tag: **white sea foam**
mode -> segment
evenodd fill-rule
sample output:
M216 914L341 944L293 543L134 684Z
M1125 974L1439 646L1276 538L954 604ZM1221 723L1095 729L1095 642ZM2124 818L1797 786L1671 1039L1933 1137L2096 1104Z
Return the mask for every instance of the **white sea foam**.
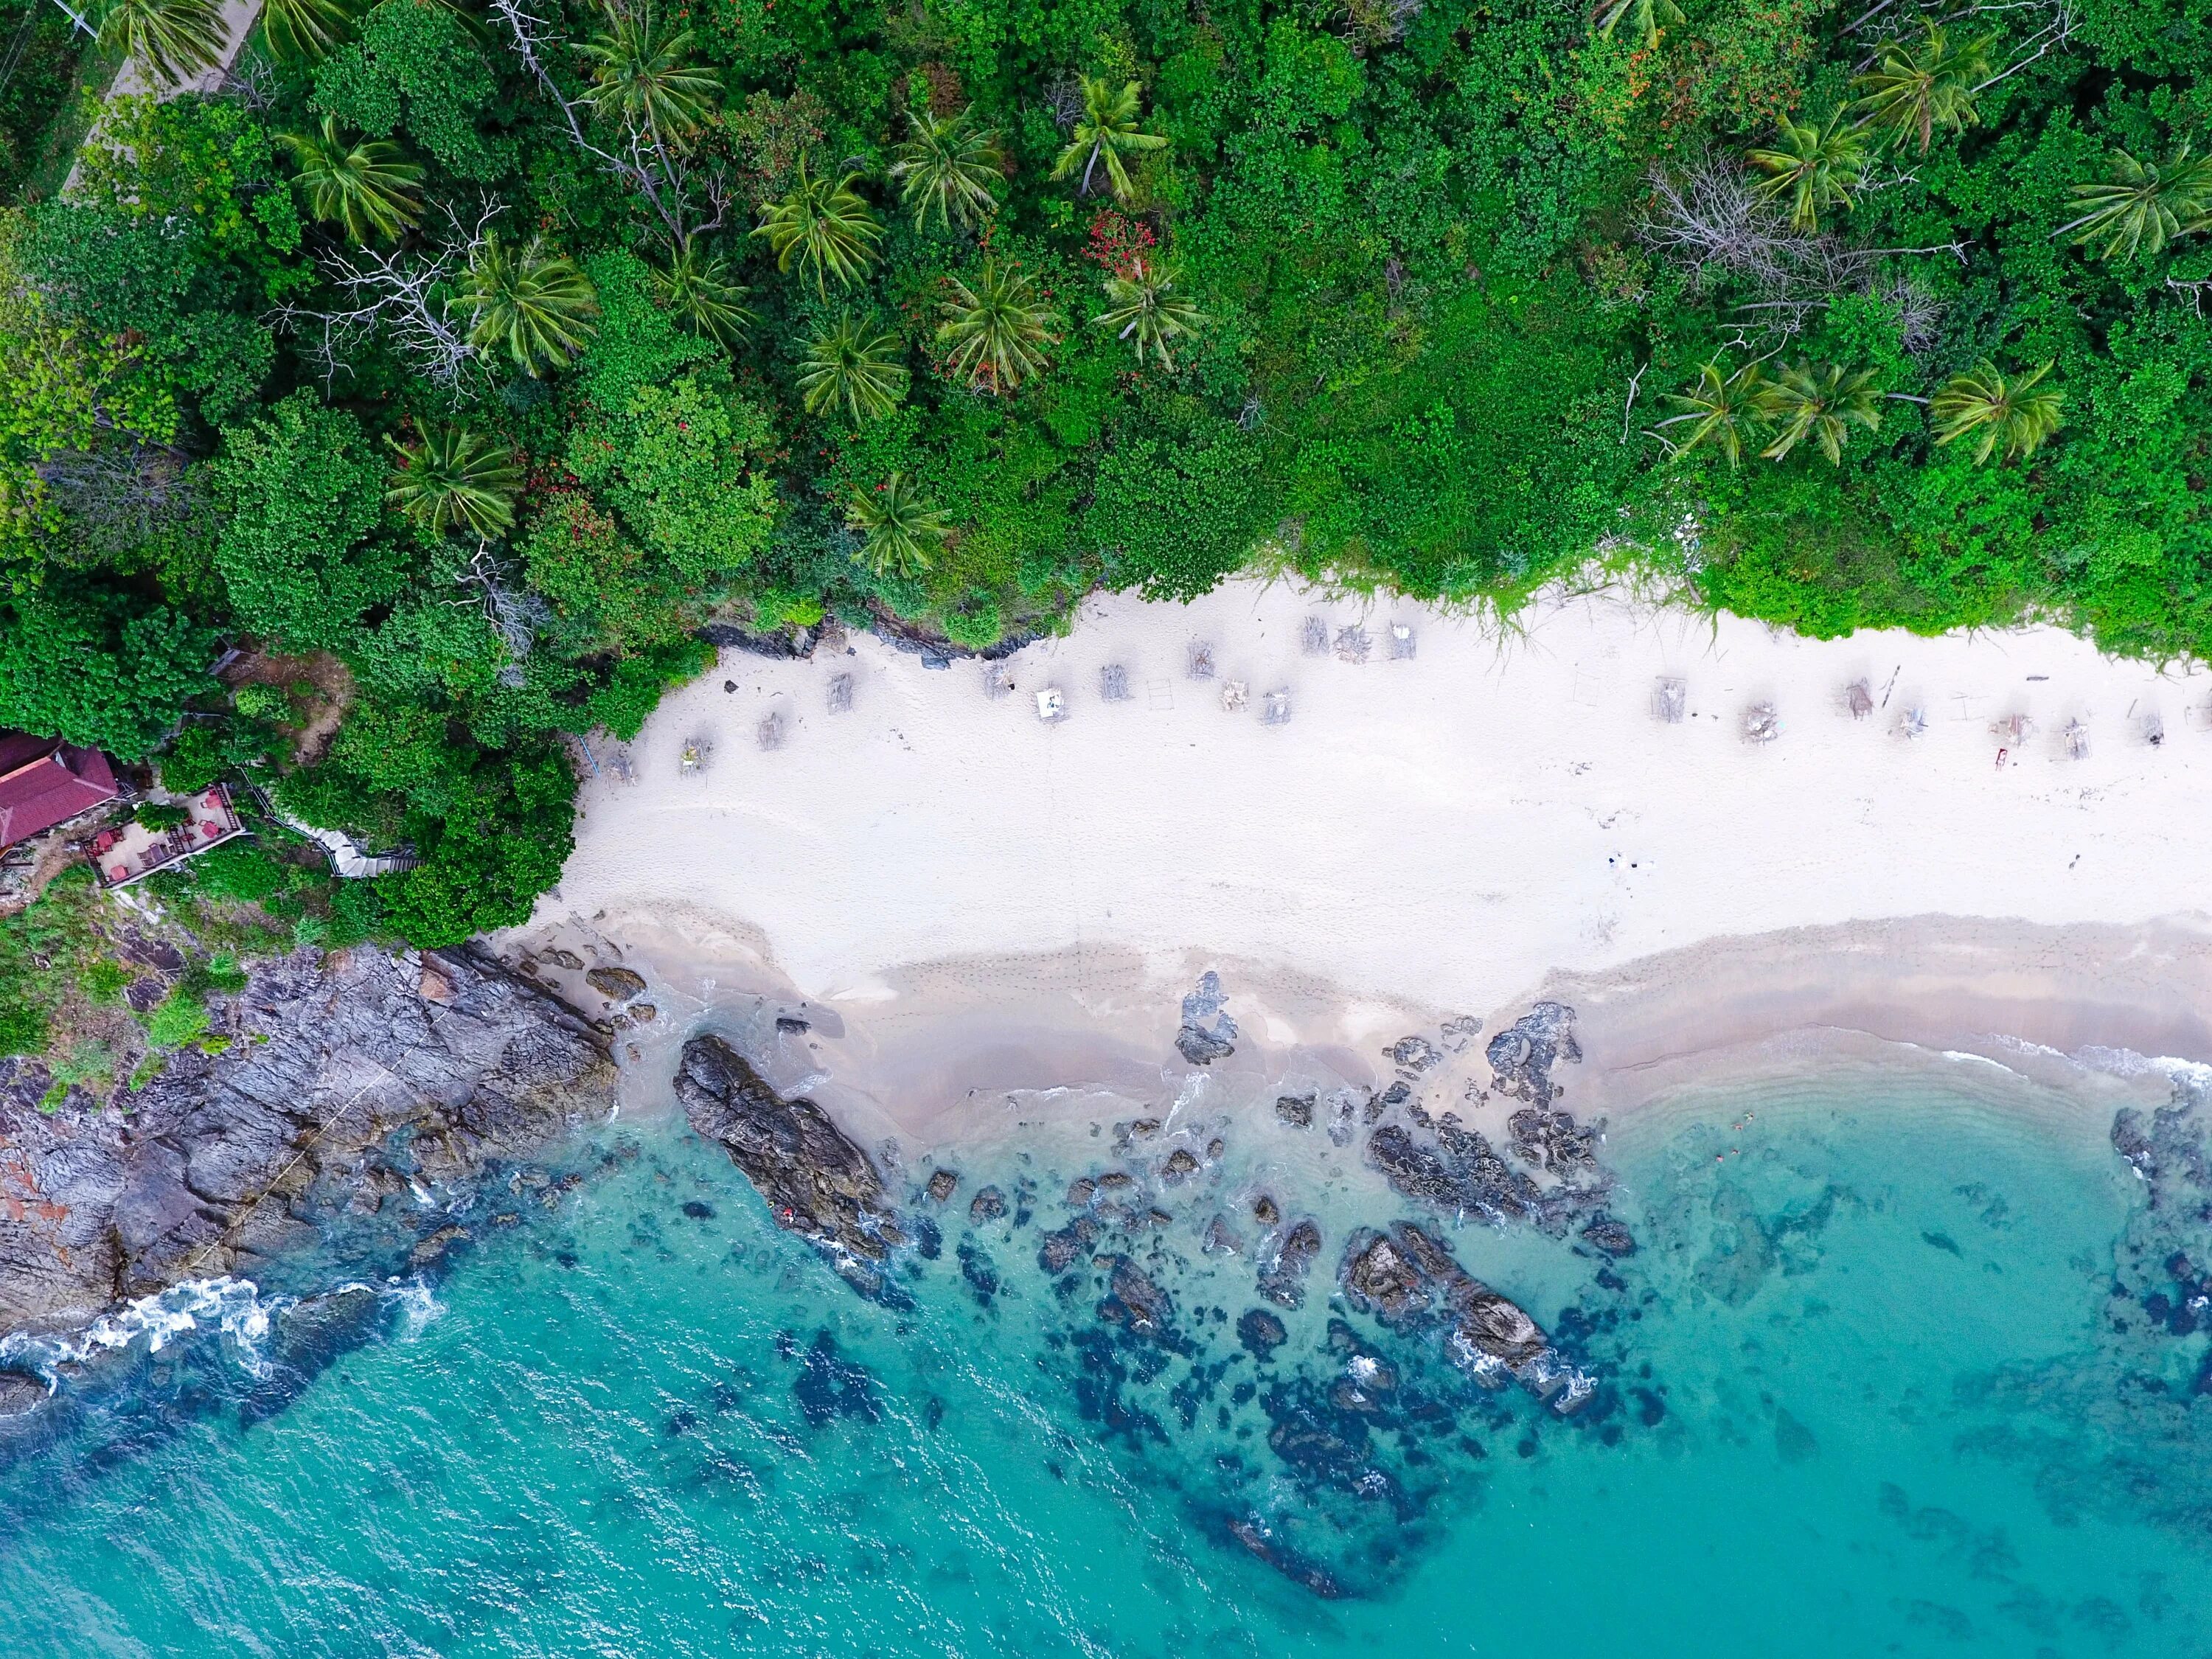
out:
M82 1364L101 1354L125 1349L143 1339L149 1352L158 1352L173 1340L204 1328L212 1328L228 1340L240 1365L253 1375L263 1375L267 1366L260 1350L275 1322L297 1298L281 1296L262 1298L254 1282L226 1275L212 1279L187 1280L152 1295L132 1300L72 1334L46 1334L17 1332L0 1339L0 1364L27 1364L52 1384L61 1365Z

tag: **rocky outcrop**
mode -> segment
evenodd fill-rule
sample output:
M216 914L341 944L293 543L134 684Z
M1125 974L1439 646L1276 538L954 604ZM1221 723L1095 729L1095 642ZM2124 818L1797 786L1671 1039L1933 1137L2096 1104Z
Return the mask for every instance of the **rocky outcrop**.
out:
M1562 1089L1550 1079L1551 1068L1559 1061L1579 1062L1582 1055L1574 1031L1575 1010L1553 1000L1536 1003L1527 1014L1492 1037L1485 1052L1494 1073L1492 1087L1497 1092L1545 1108Z
M1465 1271L1446 1246L1409 1222L1399 1222L1382 1233L1364 1229L1349 1241L1339 1279L1350 1303L1394 1330L1407 1331L1437 1323L1447 1327L1447 1348L1456 1363L1489 1386L1502 1386L1510 1376L1563 1410L1571 1410L1587 1398L1592 1385L1554 1352L1546 1334L1523 1310Z
M684 1045L675 1091L693 1130L721 1144L765 1200L777 1225L805 1237L829 1254L848 1281L868 1296L882 1296L887 1285L881 1267L891 1247L906 1243L872 1158L811 1099L779 1097L744 1059L717 1036L697 1036Z
M253 968L244 992L217 1000L218 1028L231 1035L224 1051L175 1050L159 1075L111 1109L45 1115L0 1076L0 1328L77 1323L118 1300L151 1294L184 1279L252 1273L259 1257L307 1237L325 1206L374 1211L390 1191L468 1181L489 1163L531 1152L572 1126L605 1116L613 1103L617 1074L602 1037L573 1009L471 948L419 955L363 947L325 957L306 951Z
M1202 1066L1232 1055L1238 1027L1225 1010L1226 1000L1218 972L1207 970L1201 977L1195 989L1182 999L1182 1020L1174 1043L1187 1062Z

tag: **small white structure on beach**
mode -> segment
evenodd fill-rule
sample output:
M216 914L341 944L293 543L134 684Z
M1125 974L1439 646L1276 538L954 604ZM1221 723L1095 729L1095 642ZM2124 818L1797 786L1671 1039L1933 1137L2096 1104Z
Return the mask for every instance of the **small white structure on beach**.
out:
M1746 740L1756 744L1771 743L1781 734L1782 724L1776 706L1771 702L1761 702L1753 704L1746 709L1743 718L1743 734Z
M1061 720L1066 714L1063 693L1055 685L1041 690L1036 696L1036 714L1041 721L1053 723Z
M1684 720L1686 708L1686 688L1684 679L1673 676L1662 676L1656 680L1651 695L1651 710L1653 717L1661 723L1672 724L1680 723Z
M1246 682L1240 680L1230 680L1224 683L1221 692L1221 705L1225 712L1238 713L1244 709L1248 702L1249 689Z

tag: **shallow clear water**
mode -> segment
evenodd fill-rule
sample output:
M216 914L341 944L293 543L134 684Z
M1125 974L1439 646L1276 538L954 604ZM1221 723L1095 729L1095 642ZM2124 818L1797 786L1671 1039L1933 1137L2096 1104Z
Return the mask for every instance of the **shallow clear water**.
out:
M1606 1152L1641 1249L1618 1263L1532 1233L1435 1226L1468 1269L1526 1305L1603 1386L1588 1408L1563 1418L1521 1388L1490 1394L1449 1365L1432 1336L1385 1333L1328 1294L1349 1226L1418 1215L1342 1152L1273 1123L1235 1131L1221 1169L1152 1195L1173 1218L1125 1248L1175 1299L1171 1341L1099 1322L1104 1273L1079 1262L1057 1289L1036 1258L1072 1176L1133 1164L1101 1141L1008 1142L964 1175L935 1260L912 1262L903 1310L861 1300L803 1244L777 1231L727 1157L668 1122L614 1127L577 1155L598 1173L456 1251L434 1289L282 1313L255 1342L200 1332L124 1355L0 1449L0 1652L38 1654L1155 1656L1637 1652L1640 1655L2212 1654L2212 1401L2186 1392L2201 1338L2154 1331L2114 1287L2115 1243L2140 1222L2144 1188L2092 1123L2054 1124L1991 1096L1855 1078L1682 1100L1615 1126ZM1201 1254L1200 1226L1259 1184L1320 1221L1326 1243L1285 1342L1263 1366L1237 1335L1255 1291L1249 1257ZM967 1199L988 1178L1035 1202L971 1230ZM1281 1571L1235 1540L1237 1521L1269 1540Z

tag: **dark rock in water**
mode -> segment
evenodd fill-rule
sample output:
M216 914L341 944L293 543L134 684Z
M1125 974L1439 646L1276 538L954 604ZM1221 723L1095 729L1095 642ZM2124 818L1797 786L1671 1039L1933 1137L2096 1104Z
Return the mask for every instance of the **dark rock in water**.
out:
M1549 1076L1552 1066L1559 1061L1579 1062L1582 1055L1573 1031L1575 1010L1563 1004L1546 1000L1534 1005L1526 1015L1492 1038L1485 1054L1495 1074L1493 1090L1547 1108L1557 1091Z
M1122 1326L1135 1335L1163 1340L1172 1334L1173 1306L1169 1293L1149 1278L1127 1257L1113 1258L1107 1298L1098 1305L1097 1316L1102 1322Z
M1617 1258L1633 1255L1638 1248L1634 1237L1626 1225L1601 1210L1581 1231L1580 1237L1607 1255Z
M933 1171L926 1185L927 1194L931 1200L941 1204L950 1200L957 1188L959 1177L955 1172L940 1168Z
M633 970L619 967L599 967L586 973L586 982L603 995L617 1001L627 1002L643 994L647 988L646 981Z
M977 1191L969 1206L969 1218L972 1224L981 1224L1003 1218L1008 1210L1005 1194L995 1186L987 1185Z
M1066 1228L1047 1233L1041 1238L1038 1260L1042 1270L1055 1278L1085 1254L1097 1240L1097 1224L1087 1218L1079 1218Z
M1387 1234L1363 1229L1348 1242L1340 1279L1349 1302L1392 1328L1405 1331L1437 1323L1449 1327L1448 1348L1454 1360L1486 1385L1501 1386L1510 1375L1562 1410L1572 1410L1588 1398L1593 1385L1557 1355L1541 1328L1519 1306L1468 1274L1443 1244L1409 1222L1394 1223Z
M1097 1189L1097 1182L1088 1177L1082 1177L1071 1183L1066 1194L1066 1201L1070 1206L1080 1208L1087 1206L1094 1200Z
M805 1018L789 1015L779 1015L775 1021L775 1029L780 1035L794 1035L805 1033L811 1030L811 1023Z
M1243 1242L1224 1216L1218 1213L1210 1219L1201 1240L1201 1249L1206 1254L1241 1255L1244 1248Z
M957 1251L963 1275L981 1304L989 1305L1000 1288L1000 1279L995 1264L988 1254L970 1243L963 1242Z
M1130 1139L1150 1139L1158 1134L1161 1127L1160 1120L1147 1117L1133 1121L1128 1125L1127 1135Z
M1275 1112L1279 1120L1287 1125L1302 1129L1311 1127L1314 1118L1316 1097L1310 1094L1300 1096L1279 1096L1275 1103Z
M49 1395L46 1383L37 1376L11 1370L0 1370L0 1420L27 1414L46 1401Z
M1383 1052L1400 1070L1401 1078L1410 1082L1442 1062L1445 1056L1434 1045L1418 1035L1410 1035L1401 1039Z
M1238 1028L1225 1011L1225 999L1218 973L1209 969L1202 976L1195 990L1182 999L1182 1024L1175 1041L1178 1050L1191 1065L1205 1065L1232 1054Z
M1315 1221L1302 1218L1287 1231L1258 1279L1257 1288L1260 1294L1278 1305L1294 1310L1304 1304L1304 1283L1312 1262L1321 1251L1323 1241Z
M1322 1599L1337 1599L1342 1593L1338 1583L1328 1571L1277 1543L1271 1531L1253 1519L1236 1519L1227 1522L1228 1534L1253 1555Z
M715 1212L712 1206L702 1200L686 1200L681 1206L682 1212L689 1218L703 1220L714 1218Z
M1527 1173L1510 1168L1479 1132L1463 1130L1448 1113L1436 1126L1432 1145L1424 1145L1413 1131L1397 1123L1385 1124L1368 1138L1369 1158L1402 1196L1421 1200L1449 1213L1470 1212L1494 1221L1528 1220L1554 1236L1564 1236L1573 1216L1601 1205L1607 1185L1601 1178L1595 1184L1540 1188Z
M1255 1219L1262 1225L1271 1227L1278 1224L1280 1218L1279 1210L1271 1196L1263 1193L1254 1203L1252 1212Z
M1259 1359L1265 1360L1287 1340L1287 1330L1282 1321L1272 1312L1257 1308L1248 1310L1239 1320L1236 1328L1242 1345Z
M1197 1158L1188 1151L1178 1148L1162 1164L1161 1175L1163 1181L1170 1184L1180 1182L1196 1171L1200 1166Z
M1112 1192L1121 1192L1132 1188L1135 1184L1133 1177L1126 1172L1116 1170L1108 1172L1097 1178L1097 1189Z
M409 1169L426 1184L463 1184L494 1161L527 1157L575 1125L603 1120L614 1102L616 1072L603 1040L577 1012L472 947L419 954L361 947L325 955L310 950L250 966L246 989L210 1000L217 1027L237 1040L220 1055L188 1047L168 1054L159 1076L119 1099L123 1110L95 1116L40 1113L22 1060L0 1060L0 1146L8 1148L7 1200L0 1202L0 1332L28 1321L89 1317L118 1299L151 1295L183 1278L252 1270L252 1258L307 1237L307 1215L345 1203L386 1174L379 1149L404 1142Z
M1512 1150L1522 1161L1565 1178L1586 1177L1596 1173L1600 1127L1578 1127L1571 1114L1564 1110L1553 1111L1539 1107L1523 1107L1512 1114L1507 1125Z
M876 1168L865 1151L845 1136L812 1100L781 1098L743 1058L718 1037L702 1035L686 1042L675 1089L690 1126L699 1133L720 1143L767 1202L775 1222L830 1251L849 1281L869 1295L882 1291L882 1275L873 1266L887 1255L887 1240L899 1236Z
M864 1367L841 1358L834 1336L824 1331L818 1333L802 1360L800 1372L793 1385L793 1393L810 1426L821 1427L840 1417L870 1423L879 1422L881 1413L872 1377Z

